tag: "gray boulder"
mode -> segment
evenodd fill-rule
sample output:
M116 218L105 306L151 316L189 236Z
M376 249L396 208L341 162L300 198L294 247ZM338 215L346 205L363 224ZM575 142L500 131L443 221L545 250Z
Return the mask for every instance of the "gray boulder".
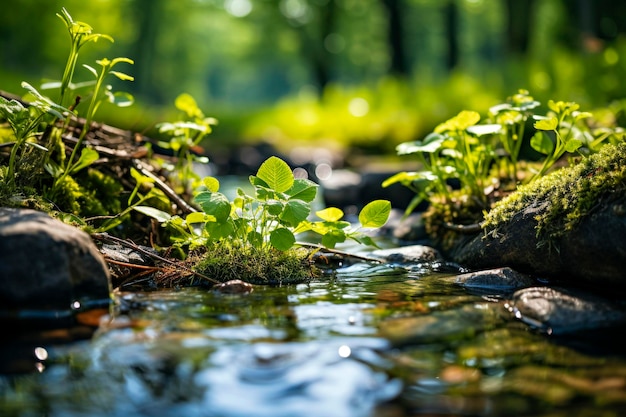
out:
M39 310L48 309L67 310L77 301L82 304L107 300L110 296L110 284L108 268L102 256L88 234L51 217L46 213L25 209L0 208L0 300L4 309L34 309Z

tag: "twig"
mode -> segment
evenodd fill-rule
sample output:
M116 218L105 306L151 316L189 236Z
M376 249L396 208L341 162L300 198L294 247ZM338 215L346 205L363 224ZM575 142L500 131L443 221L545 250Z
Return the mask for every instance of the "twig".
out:
M197 210L180 197L176 192L157 176L148 169L143 162L137 159L133 159L132 161L135 168L139 171L144 175L154 180L156 185L162 191L180 208L183 213L187 214L192 213L197 211Z
M178 263L179 262L172 261L150 252L140 247L134 243L130 241L118 238L110 235L106 233L92 233L91 236L96 239L103 241L112 241L142 253L148 256L158 260L166 263L176 268L182 269L194 275L198 276L211 282L215 284L220 284L220 282L216 280Z
M354 254L339 250L327 248L322 245L312 243L302 242L296 242L297 245L314 248L328 252L346 257L349 257L365 261L372 262L382 263L384 262L380 259L359 255Z

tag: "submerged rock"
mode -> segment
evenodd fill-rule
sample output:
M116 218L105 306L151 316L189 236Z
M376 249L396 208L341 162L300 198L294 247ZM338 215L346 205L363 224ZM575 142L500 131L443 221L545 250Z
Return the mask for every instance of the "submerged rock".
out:
M110 289L109 272L102 256L88 234L51 217L45 213L33 210L22 209L0 208L0 275L2 282L0 286L0 300L4 308L35 309L52 309L69 310L72 303L109 299Z
M603 297L585 292L569 289L542 287L533 287L520 290L514 293L511 300L504 305L516 318L537 329L550 334L560 335L600 328L619 326L626 324L626 310L621 306L610 300Z
M474 290L488 290L509 291L534 285L537 282L529 276L518 272L507 267L460 274L456 276L455 283L463 287Z

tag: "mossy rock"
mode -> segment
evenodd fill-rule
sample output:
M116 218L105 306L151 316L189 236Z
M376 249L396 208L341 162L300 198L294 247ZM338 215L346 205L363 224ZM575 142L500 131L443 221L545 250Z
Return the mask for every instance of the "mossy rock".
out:
M607 145L598 153L582 159L579 163L556 171L529 185L520 187L518 191L499 202L488 214L481 234L458 246L450 255L454 261L473 269L508 266L523 272L550 279L601 286L608 285L626 288L626 278L624 271L626 264L626 143L615 145Z

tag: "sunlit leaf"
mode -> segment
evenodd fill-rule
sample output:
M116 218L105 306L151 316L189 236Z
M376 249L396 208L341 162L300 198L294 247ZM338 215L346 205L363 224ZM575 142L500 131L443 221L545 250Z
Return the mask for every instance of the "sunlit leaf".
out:
M320 219L327 221L332 222L340 220L344 216L344 212L341 209L333 207L329 207L325 209L320 210L315 213Z
M549 117L551 118L537 120L534 124L534 127L538 130L549 131L555 131L558 125L558 120L554 117Z
M387 221L391 211L391 203L386 200L374 200L366 205L359 214L359 221L363 227L377 228L383 226Z
M436 133L441 133L449 131L462 131L466 129L471 126L475 125L480 119L480 114L474 111L463 110L459 114L437 126L434 131Z
M172 216L168 213L150 206L134 206L133 209L145 215L155 219L160 223L165 222L171 220Z
M284 192L290 189L294 182L294 177L292 171L286 162L279 158L274 156L272 156L262 163L257 173L257 177L264 181L273 190L280 193Z
M311 208L309 204L302 200L292 199L287 202L281 215L280 214L280 219L294 227L307 218L311 212Z

